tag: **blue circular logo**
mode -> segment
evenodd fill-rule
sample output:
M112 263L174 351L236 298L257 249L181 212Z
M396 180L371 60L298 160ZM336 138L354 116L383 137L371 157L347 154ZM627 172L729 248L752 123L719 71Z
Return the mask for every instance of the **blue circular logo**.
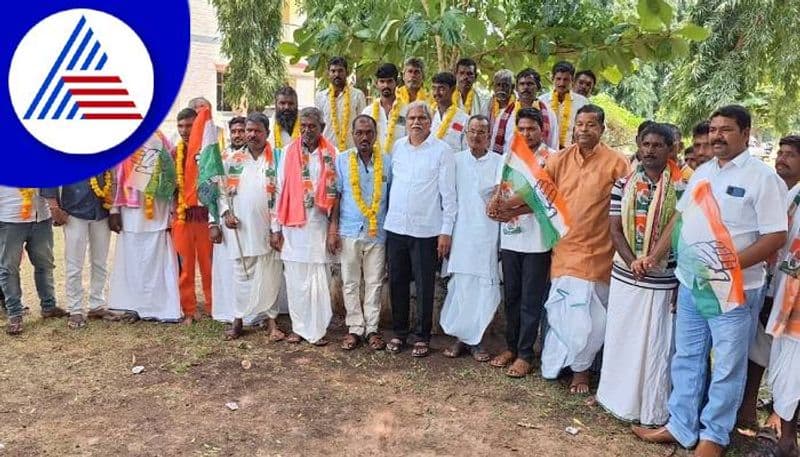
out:
M189 8L187 2L162 2L158 9L146 8L134 2L85 2L74 8L64 2L43 4L37 3L15 13L15 18L2 31L6 43L14 43L0 54L8 79L0 108L7 138L3 164L0 168L0 184L18 187L47 187L75 182L113 167L140 147L158 127L169 111L182 83L189 52Z

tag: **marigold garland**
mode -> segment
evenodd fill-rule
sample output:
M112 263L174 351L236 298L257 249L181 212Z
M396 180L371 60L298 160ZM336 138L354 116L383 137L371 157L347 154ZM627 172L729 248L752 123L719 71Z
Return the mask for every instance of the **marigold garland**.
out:
M557 91L553 90L552 97L553 108L559 117L559 147L567 147L567 134L569 130L569 126L572 104L571 92L569 90L565 95L563 102L559 102Z
M376 147L386 153L390 153L394 142L395 132L400 112L400 102L396 99L389 114L389 118L387 122L387 131L386 140L382 147L380 144L380 139L377 139L376 143ZM372 117L377 121L380 115L380 104L379 100L374 100L372 108Z
M472 111L474 96L475 92L473 88L470 88L464 103L464 110L468 115L472 115ZM455 89L452 95L452 103L456 105L460 104L461 98L461 94L459 89Z
M443 139L447 132L450 126L458 108L455 104L451 104L448 108L443 117L441 123L438 128L436 135L436 139ZM431 109L434 113L438 110L438 106L436 102L434 102L431 107Z
M284 146L282 138L282 129L280 123L276 122L274 128L274 143L276 149L283 149ZM293 139L299 138L300 134L300 128L299 119L296 119L292 130L291 137Z
M376 142L373 148L373 174L374 178L373 187L373 193L370 206L367 206L363 198L360 185L360 175L358 167L358 150L353 150L350 155L349 166L350 183L354 199L360 211L368 220L368 233L370 237L376 237L378 224L377 219L380 207L382 192L383 177L382 154L381 149Z
M187 207L183 193L185 179L184 176L184 162L187 144L184 141L180 141L177 146L176 159L176 167L177 185L178 199L176 212L178 221L185 221L185 214Z
M22 200L20 215L21 219L27 219L31 216L31 212L33 203L33 198L35 194L35 188L19 188L19 193L21 194Z
M410 99L410 95L407 86L403 86L396 89L396 95L399 100L406 105L413 101ZM427 101L429 97L425 89L421 87L417 93L414 101Z
M350 91L350 87L347 83L341 95L344 97L344 104L342 118L342 123L339 122L334 86L330 83L329 88L329 103L331 108L332 128L337 141L337 145L340 151L345 150L347 145L348 127L350 120L350 110L351 106Z
M112 194L112 174L110 170L108 170L103 173L104 184L102 188L100 188L98 180L96 176L91 177L89 183L92 190L97 197L103 201L103 208L107 210L111 208L113 195Z
M496 119L498 114L500 110L499 103L497 99L493 97L491 103L491 118L492 120ZM519 107L518 102L516 102L516 98L513 93L507 103L503 108L505 109L509 104L515 104L515 114Z

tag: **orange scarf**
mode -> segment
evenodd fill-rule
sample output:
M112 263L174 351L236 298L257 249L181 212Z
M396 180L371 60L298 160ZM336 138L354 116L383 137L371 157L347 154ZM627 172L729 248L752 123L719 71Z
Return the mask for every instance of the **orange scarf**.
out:
M278 220L281 225L291 227L303 227L307 220L304 204L307 188L304 184L302 176L304 164L302 140L292 141L284 158L284 181L278 205ZM334 147L324 136L319 137L319 158L321 166L314 197L314 205L329 215L336 198L334 161L337 152Z

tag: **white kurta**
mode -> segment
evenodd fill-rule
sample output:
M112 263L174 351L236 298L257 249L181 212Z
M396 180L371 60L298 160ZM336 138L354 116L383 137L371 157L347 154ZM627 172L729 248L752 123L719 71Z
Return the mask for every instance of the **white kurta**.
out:
M447 272L452 275L440 320L443 330L466 344L474 345L480 343L485 330L490 323L501 300L498 262L499 224L488 217L485 208L494 188L495 174L503 157L489 152L479 159L475 158L469 150L456 153L456 185L458 208Z
M141 319L153 319L163 321L179 321L182 316L179 297L177 257L170 237L166 230L168 226L171 203L156 200L154 204L154 219L146 219L143 208L120 208L123 229L117 239L109 293L109 308L119 310L136 312Z
M555 151L559 151L558 138L558 121L553 111L547 103L543 103L547 106L547 114L550 127L550 131L547 137L542 136L542 142ZM510 149L516 129L516 111L511 113L504 129L504 137L503 154L508 153ZM492 122L492 129L490 141L490 149L494 143L500 126L502 110Z
M477 114L481 114L485 116L489 116L491 95L488 91L486 91L474 85L473 85L472 90L474 94L473 97L470 109L465 109L464 102L464 97L458 97L457 102L458 108L464 111L469 116Z
M467 147L466 140L466 133L469 116L463 110L458 109L451 120L450 124L441 140L447 143L453 153L461 151ZM443 117L438 110L434 110L430 133L438 138L439 127L443 121Z
M326 214L316 207L306 210L306 224L302 227L282 227L284 242L281 253L281 258L284 262L288 302L293 331L308 341L314 343L323 337L327 331L332 315L329 287L329 278L328 263L330 259L327 249L327 234L328 222ZM309 171L313 187L315 193L321 168L319 160L320 151L316 150L309 156ZM280 163L278 177L278 190L283 188L285 169L285 160ZM276 201L280 202L280 191Z
M588 103L588 100L583 96L575 92L571 92L571 109L568 115L569 124L568 125L566 135L566 143L564 147L570 146L573 142L572 134L574 129L576 116L579 109ZM548 108L553 112L559 123L561 122L562 117L560 113L555 111L554 103L552 99L553 92L549 91L538 98L540 100L546 103ZM557 124L551 124L551 128L555 125L555 138L557 143L560 133L560 125ZM560 107L563 109L563 102ZM557 145L555 148L558 149Z
M376 99L372 104L367 105L361 114L367 115L375 119L377 126L378 139L381 145L385 145L388 134L388 128L390 113L385 111L380 104L380 100ZM394 133L393 142L398 140L406 135L405 119L407 111L406 106L399 107L398 119L394 127ZM374 111L374 105L378 103L378 115L376 119L373 115ZM399 99L395 99L395 103L402 103ZM389 145L388 151L391 151L393 145Z
M556 379L563 368L571 367L574 372L581 372L589 369L603 344L606 316L606 305L608 300L609 286L601 282L593 282L569 276L562 276L552 280L550 292L545 306L550 327L547 332L542 353L541 375L547 379Z
M350 111L347 122L343 124L345 117L343 112L345 103L344 92L340 92L335 101L338 121L340 128L346 128L347 132L346 139L346 148L351 148L355 146L352 134L352 122L355 117L363 111L366 106L366 99L364 93L360 90L354 87L350 86ZM332 113L329 96L329 87L316 93L315 98L315 106L322 112L325 124L325 128L323 134L334 146L339 147L338 141L333 130Z

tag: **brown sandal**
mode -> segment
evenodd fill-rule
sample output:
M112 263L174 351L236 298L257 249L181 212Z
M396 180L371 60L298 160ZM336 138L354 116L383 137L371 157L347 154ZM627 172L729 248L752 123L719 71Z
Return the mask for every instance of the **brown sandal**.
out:
M425 357L429 355L430 351L429 342L420 341L415 343L414 343L411 355L414 357L420 358Z
M303 341L303 338L299 335L293 332L287 337L286 337L285 341L291 344L297 344Z
M521 358L517 358L508 368L506 372L506 376L513 378L523 378L532 372L532 365L528 362Z
M464 343L460 341L456 341L453 345L447 348L443 352L443 356L450 358L458 358L463 354L465 347Z
M224 340L229 341L238 339L244 334L243 327L243 323L241 319L235 319L231 325L224 333Z
M84 318L82 314L74 314L69 316L68 323L68 329L75 330L83 328L87 325L86 319Z
M483 363L489 361L491 357L487 351L483 347L479 345L471 348L470 350L473 358L476 362Z
M341 345L340 344L341 349L348 351L352 350L358 346L360 341L360 336L352 333L348 333L343 339Z
M9 335L19 335L22 331L23 327L22 326L23 320L22 316L17 316L13 317L9 317L6 329L6 333Z
M403 349L405 345L404 341L400 339L395 337L390 340L386 345L386 350L391 353L395 354L400 353Z
M490 362L490 366L498 368L503 368L507 366L516 359L516 354L512 353L509 349L494 357Z
M383 340L381 335L378 333L371 333L367 338L368 344L370 349L375 350L381 350L385 349L387 345Z
M323 337L316 341L317 342L311 343L315 346L322 347L327 345L328 343L329 345L329 341L323 336Z

